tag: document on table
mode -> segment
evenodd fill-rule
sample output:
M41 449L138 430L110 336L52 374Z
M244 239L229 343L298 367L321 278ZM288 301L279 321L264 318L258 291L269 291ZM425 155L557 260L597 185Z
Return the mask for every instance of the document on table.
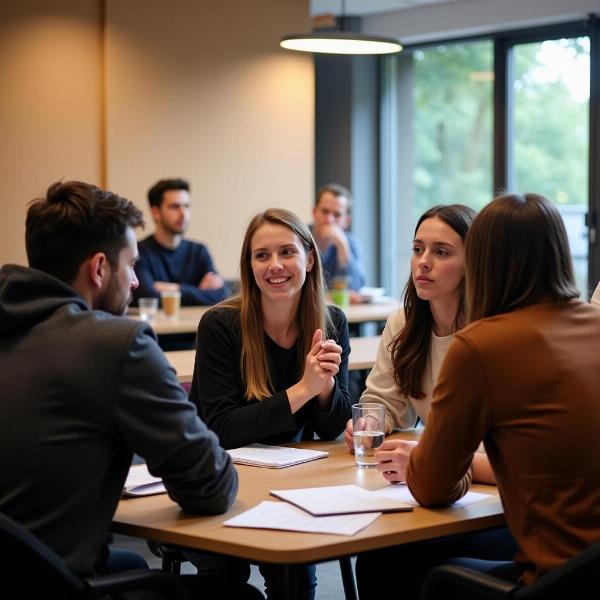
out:
M271 468L282 468L311 461L329 456L327 451L322 451L289 447L272 446L255 443L244 447L227 450L232 458L234 463L255 466Z
M279 490L271 490L270 494L291 503L316 516L336 515L358 513L411 511L412 507L395 499L377 495L356 485L341 485L335 486Z
M412 495L408 487L405 483L399 483L397 484L389 485L372 492L378 496L397 500L410 505L419 506L419 504ZM455 507L463 507L481 500L491 497L491 494L480 493L476 492L466 492L468 493L450 506Z
M161 478L154 477L149 472L146 464L142 464L131 466L123 488L123 496L141 496L166 493L166 490Z
M371 513L351 515L320 517L315 517L285 502L262 501L259 505L224 522L225 526L271 529L344 535L351 536L370 524L382 514L380 513Z

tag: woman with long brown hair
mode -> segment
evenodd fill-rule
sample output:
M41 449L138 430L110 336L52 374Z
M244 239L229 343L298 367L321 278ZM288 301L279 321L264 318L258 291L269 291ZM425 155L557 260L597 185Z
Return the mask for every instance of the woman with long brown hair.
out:
M240 262L241 288L239 295L214 307L206 313L199 324L195 367L190 397L208 426L216 433L225 449L256 443L275 444L311 439L316 435L322 439L333 439L341 433L351 413L347 388L349 343L346 317L340 309L326 306L320 257L313 238L308 229L296 215L283 209L270 209L255 216L249 224L243 243ZM283 570L275 566L261 565L261 571L265 577L268 597L277 597ZM295 567L307 598L313 598L315 585L314 565Z
M469 227L475 216L475 210L463 205L435 205L421 216L415 228L410 275L404 290L404 307L389 317L382 335L376 362L366 381L366 388L361 397L361 402L376 402L385 405L385 432L413 427L419 418L425 424L440 367L454 334L465 324L465 264L464 243ZM482 454L475 457L474 468L477 479L483 481L493 481L486 457ZM345 441L352 452L352 420L346 426Z

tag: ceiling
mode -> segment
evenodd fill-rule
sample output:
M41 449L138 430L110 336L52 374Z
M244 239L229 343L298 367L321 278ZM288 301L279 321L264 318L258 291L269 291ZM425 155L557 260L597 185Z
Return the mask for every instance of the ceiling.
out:
M412 8L424 5L439 4L458 1L456 0L310 0L310 13L313 17L318 15L329 14L342 15L342 5L345 3L345 15L366 15L400 10Z

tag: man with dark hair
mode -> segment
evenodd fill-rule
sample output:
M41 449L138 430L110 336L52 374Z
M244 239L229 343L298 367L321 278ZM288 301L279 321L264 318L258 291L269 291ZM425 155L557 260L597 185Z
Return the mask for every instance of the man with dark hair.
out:
M331 287L332 279L337 276L347 277L348 289L357 291L366 283L361 263L357 241L347 229L350 221L349 213L350 209L351 197L349 190L338 184L328 184L319 189L313 211L313 224L311 228L313 234L322 254L324 273L327 285Z
M135 267L140 286L134 294L135 301L141 297L159 297L162 290L180 289L182 305L212 305L226 298L228 291L223 278L217 274L210 253L205 245L182 239L189 226L191 211L189 183L182 179L165 179L157 182L148 192L148 199L156 229L154 233L139 243L140 260Z
M194 405L188 401L147 323L121 318L138 283L133 267L138 257L134 228L143 225L142 214L130 201L83 182L57 182L49 187L46 197L33 200L26 218L26 246L30 268L10 264L0 268L0 386L3 392L0 408L0 510L24 525L60 556L71 570L79 575L132 566L122 559L118 566L104 544L134 452L144 458L152 474L162 477L171 498L188 512L222 514L235 499L239 478L228 456L198 416Z

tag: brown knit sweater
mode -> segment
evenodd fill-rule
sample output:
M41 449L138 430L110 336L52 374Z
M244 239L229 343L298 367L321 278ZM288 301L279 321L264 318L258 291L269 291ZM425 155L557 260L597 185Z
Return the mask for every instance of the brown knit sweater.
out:
M473 455L482 439L495 473L508 524L520 548L515 560L524 570L523 583L529 583L600 539L600 309L574 300L566 303L544 303L477 321L459 332L450 347L440 373L425 431L417 448L412 452L406 480L414 496L425 506L451 504L467 491L469 483L468 469Z

